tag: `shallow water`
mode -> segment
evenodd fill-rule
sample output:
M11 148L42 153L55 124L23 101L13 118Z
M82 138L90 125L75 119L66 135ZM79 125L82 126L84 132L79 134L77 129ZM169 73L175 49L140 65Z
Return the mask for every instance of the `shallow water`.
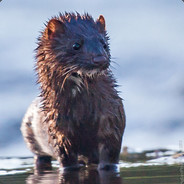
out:
M133 164L128 163L120 164L120 172L116 173L104 171L98 171L93 168L83 168L79 171L62 172L58 170L58 165L56 161L53 161L53 171L46 171L41 173L34 171L33 166L33 158L7 158L5 159L0 159L0 184L61 184L153 184L157 183L162 184L182 184L184 176L183 175L184 165L182 164L163 165L159 163L150 164L146 165L146 163Z

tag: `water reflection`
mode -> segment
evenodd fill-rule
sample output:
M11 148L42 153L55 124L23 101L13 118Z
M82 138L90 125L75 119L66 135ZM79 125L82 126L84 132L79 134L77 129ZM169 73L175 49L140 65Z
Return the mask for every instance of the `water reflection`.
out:
M29 176L26 181L27 184L72 184L123 184L122 177L121 179L120 174L106 171L98 171L94 169L82 169L84 170L76 171L70 171L62 173L58 171L50 171L42 173L36 173L32 175Z

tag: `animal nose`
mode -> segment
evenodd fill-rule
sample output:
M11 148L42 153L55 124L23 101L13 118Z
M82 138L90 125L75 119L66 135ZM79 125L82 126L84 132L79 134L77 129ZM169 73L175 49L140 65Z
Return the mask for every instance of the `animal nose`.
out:
M107 60L108 61L106 57L104 56L97 56L93 58L93 63L96 65L102 65L107 64Z

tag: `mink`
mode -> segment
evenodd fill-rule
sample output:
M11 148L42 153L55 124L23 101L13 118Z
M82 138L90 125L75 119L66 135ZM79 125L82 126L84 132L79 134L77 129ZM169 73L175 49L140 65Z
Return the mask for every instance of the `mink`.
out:
M113 169L118 164L125 124L125 114L122 100L118 94L116 81L109 67L111 63L111 58L109 42L109 37L107 34L105 20L101 14L98 19L94 20L88 13L81 15L78 13L61 13L57 16L53 17L45 24L45 28L38 39L38 46L36 49L36 60L35 69L38 77L37 81L40 85L40 96L34 100L28 109L22 121L21 130L25 141L28 147L35 155L35 163L38 168L51 168L51 158L57 159L63 168L79 168L81 163L98 165L98 169Z

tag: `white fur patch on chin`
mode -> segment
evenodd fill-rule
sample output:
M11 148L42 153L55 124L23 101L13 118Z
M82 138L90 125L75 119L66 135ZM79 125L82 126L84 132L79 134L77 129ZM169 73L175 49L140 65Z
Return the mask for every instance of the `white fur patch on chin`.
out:
M71 80L75 82L76 86L73 86L72 91L72 97L76 97L77 93L80 93L82 88L84 84L82 78L80 77L76 77L71 75L69 78Z
M69 79L75 82L75 83L79 89L80 90L84 84L81 77L70 76Z
M72 89L72 96L75 97L76 97L77 93L80 93L84 85L83 79L81 79L85 76L86 76L92 79L93 78L98 75L105 75L105 70L100 71L99 69L94 69L92 70L78 70L77 73L79 76L74 76L72 75L68 78L71 80L75 82L76 86L75 85Z
M77 74L81 76L82 78L82 76L86 76L90 78L92 78L97 75L104 75L105 74L105 70L102 70L102 71L98 69L94 69L92 70L81 70L77 71Z

